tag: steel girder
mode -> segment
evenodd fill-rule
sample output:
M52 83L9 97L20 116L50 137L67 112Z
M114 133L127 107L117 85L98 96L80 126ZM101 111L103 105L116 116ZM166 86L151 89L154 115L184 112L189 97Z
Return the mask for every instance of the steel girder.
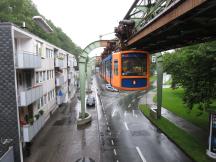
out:
M135 25L133 33L135 33L137 32L146 25L159 15L161 14L170 7L174 4L178 3L179 2L183 0L136 0L133 4L124 18L124 19L129 20L133 20L135 21Z

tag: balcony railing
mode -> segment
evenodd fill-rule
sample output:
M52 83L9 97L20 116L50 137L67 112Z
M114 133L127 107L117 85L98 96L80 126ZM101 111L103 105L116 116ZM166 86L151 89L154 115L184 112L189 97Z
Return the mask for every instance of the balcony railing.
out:
M61 77L56 77L56 86L60 86L64 84L65 80L64 82L64 76L59 76Z
M33 87L28 89L24 91L19 92L19 106L27 106L36 101L41 97L43 96L43 87L40 85Z
M32 125L29 124L25 125L22 126L23 137L23 141L26 142L30 142L36 135L44 125L45 123L45 118L44 116L40 116L37 120L36 119Z
M62 104L65 98L65 95L61 96L57 96L57 103L58 105Z
M56 58L55 61L55 67L63 68L64 66L64 60L63 60Z
M72 74L70 72L68 75L68 79L72 79Z
M40 68L41 66L41 57L32 53L28 52L24 52L26 51L22 52L17 52L16 55L16 67L19 69L29 69Z

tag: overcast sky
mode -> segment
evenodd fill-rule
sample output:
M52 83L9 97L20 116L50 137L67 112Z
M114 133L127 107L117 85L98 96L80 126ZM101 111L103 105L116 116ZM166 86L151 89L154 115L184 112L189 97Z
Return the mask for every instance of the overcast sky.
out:
M99 39L99 35L107 34L114 31L114 27L118 26L118 22L123 19L127 12L131 6L134 0L32 0L35 4L41 14L52 21L55 25L59 27L71 38L74 43L83 48L92 42ZM102 38L113 38L112 34Z

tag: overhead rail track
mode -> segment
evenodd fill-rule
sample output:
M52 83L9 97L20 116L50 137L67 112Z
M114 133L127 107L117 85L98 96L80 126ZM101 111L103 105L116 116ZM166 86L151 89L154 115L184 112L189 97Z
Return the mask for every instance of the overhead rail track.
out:
M123 22L129 22L130 20L130 27L125 23L122 26L122 22L118 25L120 30L116 30L116 35L119 39L124 38L120 41L128 48L136 48L145 50L151 53L154 53L167 50L181 47L193 44L198 43L214 40L216 39L216 0L135 0L131 7L124 18ZM131 26L132 22L134 22L133 29Z

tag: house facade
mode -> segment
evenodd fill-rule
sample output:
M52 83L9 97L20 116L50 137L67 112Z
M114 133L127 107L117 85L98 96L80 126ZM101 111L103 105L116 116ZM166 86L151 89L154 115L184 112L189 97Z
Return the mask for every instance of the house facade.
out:
M16 162L23 161L23 151L37 134L57 108L62 104L67 102L74 96L76 89L76 80L74 68L76 61L75 57L71 54L49 43L27 31L16 26L10 23L0 23L0 72L0 135L1 139L0 148L2 150L0 153L0 157L6 152L9 146L13 146L15 159Z

